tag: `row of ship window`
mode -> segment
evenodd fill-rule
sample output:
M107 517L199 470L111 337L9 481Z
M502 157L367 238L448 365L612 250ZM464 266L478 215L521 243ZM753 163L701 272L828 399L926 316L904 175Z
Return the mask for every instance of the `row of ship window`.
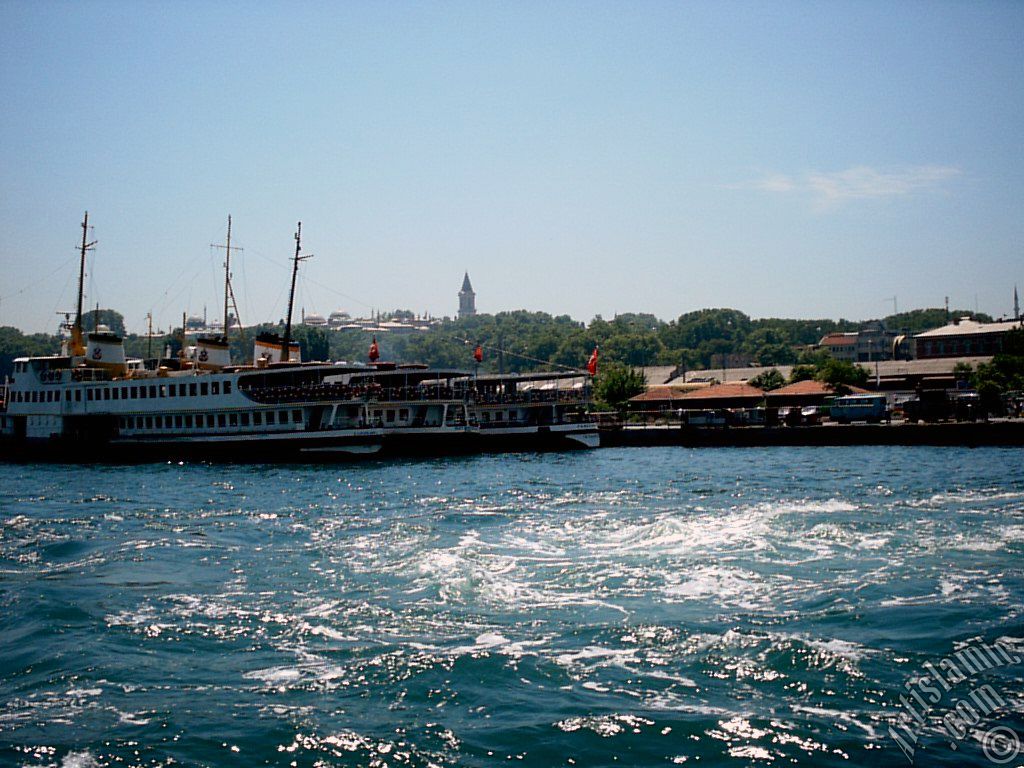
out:
M173 384L129 385L85 388L87 401L100 401L176 397L187 397L232 394L232 381L219 382L209 382ZM39 391L30 392L12 391L12 402L60 402L60 390L51 390ZM82 388L65 389L65 401L82 402Z
M277 425L302 424L302 409L288 410L274 411L208 414L185 414L142 416L124 416L119 419L120 427L126 429L204 429L272 426Z

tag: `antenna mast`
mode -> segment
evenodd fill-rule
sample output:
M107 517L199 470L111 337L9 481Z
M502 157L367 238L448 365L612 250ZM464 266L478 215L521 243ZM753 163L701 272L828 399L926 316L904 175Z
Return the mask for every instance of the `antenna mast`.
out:
M81 225L82 229L82 240L80 248L80 270L78 286L77 309L75 323L72 329L71 355L85 355L85 350L83 326L83 307L84 285L86 255L89 250L93 250L98 241L88 242L88 212L86 211Z
M225 340L227 340L229 333L229 323L228 319L229 305L229 297L233 299L233 293L231 287L230 259L232 250L240 251L244 249L231 246L231 236L232 218L229 214L227 222L227 228L226 245L212 244L212 247L224 249L226 254L225 263L224 308L223 320L224 324L223 331Z
M294 297L299 262L313 257L312 253L304 256L300 255L301 251L301 222L298 222L295 237L296 244L295 253L293 260L293 267L286 322L285 332L283 343L282 362L290 362L291 322L293 309Z

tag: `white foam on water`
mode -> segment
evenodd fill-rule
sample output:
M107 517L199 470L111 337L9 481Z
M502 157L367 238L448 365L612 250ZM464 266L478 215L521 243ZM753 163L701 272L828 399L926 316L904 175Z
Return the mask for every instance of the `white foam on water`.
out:
M946 541L946 547L950 549L979 552L997 552L1004 548L1005 539L982 533L974 534L957 533Z
M61 768L99 768L99 764L96 758L92 754L87 751L69 752L63 759L61 763Z
M728 749L729 755L736 758L748 760L763 760L769 762L774 761L774 756L771 751L761 747L749 745L743 746L730 746Z
M507 644L511 641L499 633L487 632L480 635L476 638L476 646L479 647L490 648Z
M837 638L823 639L809 637L805 634L798 633L793 635L773 634L773 638L790 638L798 640L807 646L835 657L841 658L851 662L858 662L876 652L858 643Z
M118 713L119 723L129 725L141 726L149 724L151 718L141 716L140 713L123 712L115 709L114 711Z
M782 510L789 513L820 513L831 514L856 511L859 507L851 502L840 499L834 498L822 501L814 500L786 501L778 503Z
M996 527L995 531L1000 535L1004 542L1024 542L1024 525L1008 525Z
M100 696L103 692L101 688L71 688L66 691L67 696L77 698Z
M791 709L795 712L801 712L813 715L829 720L842 722L856 727L865 732L869 739L875 741L880 737L876 728L869 723L865 723L849 712L819 707L794 704ZM883 717L876 716L876 719L885 721ZM892 718L889 714L886 718Z
M717 706L694 702L693 693L688 691L684 693L666 690L644 696L643 703L645 708L668 712L692 714L713 717L725 717L734 716L736 712Z
M757 608L768 589L757 574L737 568L709 565L691 569L684 575L688 577L685 581L667 584L663 591L666 596L682 600L711 600L718 604L734 606L749 610ZM674 573L669 578L679 578Z
M666 672L660 669L654 668L643 673L648 677L677 683L690 688L699 688L698 683L687 677Z
M749 720L743 717L736 716L726 720L720 720L718 724L718 730L708 731L708 735L726 741L730 741L737 738L752 739L760 739L769 735L769 731L752 725Z
M522 640L514 641L497 632L488 631L481 634L476 637L473 645L461 645L449 648L412 642L405 644L415 649L446 655L453 658L465 655L475 655L485 653L498 654L514 659L519 659L525 656L538 656L542 648L548 644L550 636L534 640Z
M612 714L599 716L583 716L573 717L554 723L555 727L565 732L569 733L581 730L589 730L605 738L613 737L625 732L640 733L643 727L650 727L654 725L654 721L635 715Z
M359 638L344 632L322 625L310 625L303 622L299 630L312 635L325 637L325 638L338 641L346 641L353 642L358 640Z
M268 683L276 684L298 680L304 675L299 668L291 666L279 666L274 667L249 671L243 674L243 678L257 680Z
M633 660L638 652L635 648L616 649L593 646L589 646L577 651L572 651L556 655L554 661L564 666L584 665L593 666L603 666L618 661ZM587 663L597 660L603 660L598 663L591 665Z

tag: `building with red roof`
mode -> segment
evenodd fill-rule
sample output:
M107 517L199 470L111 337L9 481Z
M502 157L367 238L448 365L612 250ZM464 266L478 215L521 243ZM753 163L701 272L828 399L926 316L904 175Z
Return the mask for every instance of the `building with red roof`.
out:
M646 392L636 396L629 401L630 408L636 410L660 410L673 409L694 410L728 408L745 408L757 406L764 398L765 394L762 390L744 383L727 383L682 390L672 386L651 387Z
M804 380L796 382L766 393L766 402L769 407L799 407L824 404L828 399L837 396L835 389L828 384L815 380ZM847 385L843 394L866 394L868 390Z

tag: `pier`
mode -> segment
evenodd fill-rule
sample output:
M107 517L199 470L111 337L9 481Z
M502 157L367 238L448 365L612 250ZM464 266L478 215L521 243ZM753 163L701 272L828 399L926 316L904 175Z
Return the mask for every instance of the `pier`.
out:
M664 424L604 424L600 431L602 447L649 446L731 447L896 445L951 446L973 447L984 446L1024 446L1024 419L999 419L973 422L914 423L897 420L890 424L823 424L800 426L696 426L676 423Z

